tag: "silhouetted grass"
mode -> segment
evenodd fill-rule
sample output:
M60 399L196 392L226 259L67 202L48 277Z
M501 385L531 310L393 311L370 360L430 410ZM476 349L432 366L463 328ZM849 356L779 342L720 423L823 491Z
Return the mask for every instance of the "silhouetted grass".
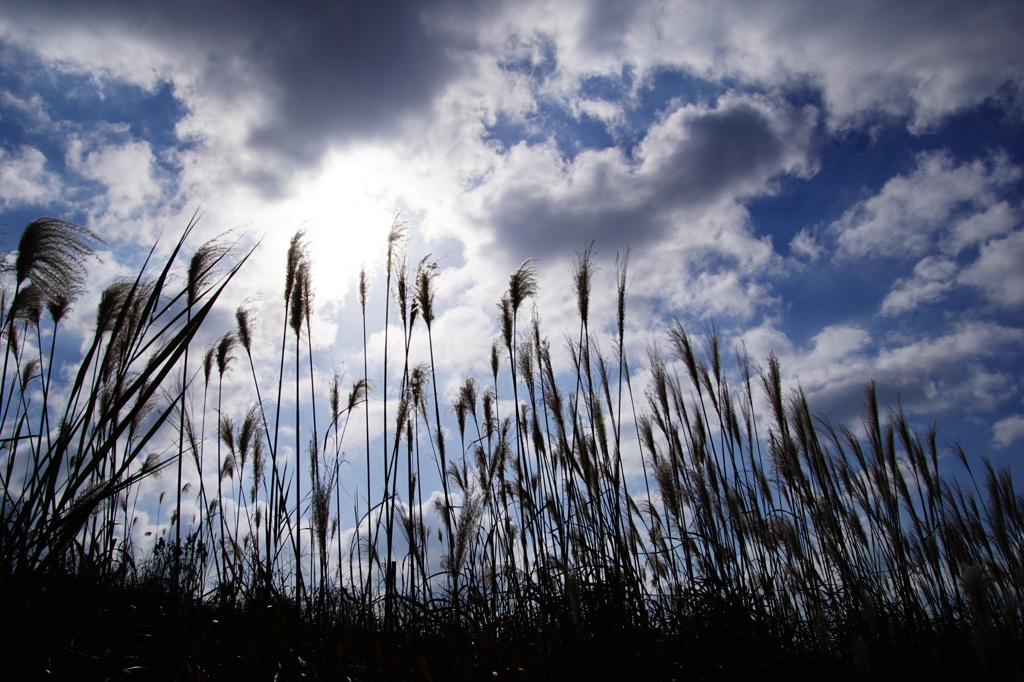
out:
M762 368L743 353L727 362L714 328L695 338L676 320L641 361L626 356L628 256L617 261L615 310L611 354L601 348L590 303L595 259L590 245L570 261L580 328L564 345L571 371L559 373L538 312L526 323L523 305L538 292L531 260L513 272L498 305L499 335L491 347L491 377L467 378L447 408L436 390L433 262L423 258L410 281L404 223L396 221L387 243L384 334L401 331L400 350L366 348L367 275L359 276L365 369L348 391L335 374L325 398L319 395L310 333L313 273L301 232L286 257L278 386L261 386L252 348L259 343L247 308L192 368L188 349L221 293L246 258L229 267L230 248L217 241L199 247L189 261L180 291L170 286L192 224L164 263L111 286L102 297L93 339L69 385L52 386L53 345L42 351L42 310L49 310L53 334L76 296L94 235L60 220L41 219L28 226L12 267L14 290L3 297L2 480L4 491L0 553L0 598L15 632L4 639L0 669L7 676L184 679L615 679L639 676L658 679L914 679L1013 678L1021 675L1024 501L1007 473L956 449L941 454L935 431L915 432L898 406L881 408L873 384L865 386L863 424L855 431L814 415L802 391L786 391L774 356ZM131 543L141 481L168 465L177 468L173 507L152 550L141 554ZM367 479L350 500L341 495L341 461L349 419L364 409ZM244 414L226 415L222 383L244 351L253 398ZM294 353L295 449L286 457L281 409L288 352ZM433 466L440 487L434 528L422 493ZM417 366L411 352L415 335L425 333L429 360ZM386 371L378 380L369 375L367 355L381 351ZM386 423L371 425L367 402L380 400ZM644 473L630 476L623 463L630 452ZM184 482L185 467L196 467L199 490ZM356 528L346 544L342 525L352 514ZM647 386L634 385L639 364L646 369ZM216 481L202 474L213 456Z

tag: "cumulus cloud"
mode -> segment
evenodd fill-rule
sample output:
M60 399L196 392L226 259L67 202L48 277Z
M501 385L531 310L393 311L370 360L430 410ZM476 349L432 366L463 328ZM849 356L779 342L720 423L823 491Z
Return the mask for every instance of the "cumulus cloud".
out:
M952 228L947 240L941 245L943 251L955 255L965 248L986 242L990 239L1002 236L1009 232L1016 226L1021 224L1020 215L1005 201L1001 201L981 212L975 213L956 223Z
M809 261L815 261L822 257L825 253L825 249L815 238L807 228L802 228L791 241L789 246L793 254Z
M0 202L5 208L42 203L55 200L59 197L61 182L60 177L46 167L46 157L40 150L32 147L23 146L12 152L0 148Z
M726 0L704 3L624 2L613 0L553 5L542 0L528 0L504 5L502 32L540 31L558 36L559 60L568 74L616 71L627 60L642 77L668 65L711 80L731 79L768 88L812 86L821 89L832 126L841 128L880 114L905 118L915 130L925 130L947 115L996 95L1005 87L1020 92L1024 50L1018 37L1024 24L1024 10L1013 0L983 0L978 2L909 0L896 4L879 0L825 6L813 0Z
M428 105L437 92L458 71L455 54L463 39L453 33L445 18L448 2L345 3L295 2L285 5L273 2L221 2L200 7L193 3L111 2L95 8L59 1L30 3L4 3L8 21L0 23L0 32L9 40L29 45L56 59L102 68L150 86L161 80L173 80L183 86L179 92L201 106L204 100L256 99L263 114L248 132L249 144L270 149L283 158L306 164L320 160L328 142L391 131L404 117ZM469 16L480 12L466 5L458 10ZM27 33L17 27L31 26Z
M916 265L912 277L899 279L882 303L882 314L893 315L911 310L922 304L936 301L955 285L953 278L957 269L956 263L945 258L932 256L923 259Z
M777 259L770 239L758 234L743 203L749 198L774 193L779 178L812 175L820 120L814 107L793 105L780 98L741 94L720 97L715 103L673 103L629 152L620 146L581 151L570 158L552 141L514 144L505 149L492 144L486 156L437 147L448 135L418 144L404 166L421 169L429 184L411 182L411 186L436 188L415 198L430 206L426 223L459 240L473 271L460 276L491 282L481 301L490 307L500 295L501 280L525 258L539 258L564 274L564 258L594 240L598 252L609 256L629 248L645 265L633 281L634 293L667 297L671 305L701 313L750 319L772 296L771 288L760 279ZM464 185L450 169L459 167L475 180ZM451 127L465 127L465 119L453 117ZM430 163L439 156L445 163Z
M987 371L980 362L1019 347L1024 340L1024 330L987 322L971 322L958 325L948 333L916 340L904 345L895 345L880 352L876 364L879 381L890 381L906 402L921 411L945 409L958 404L969 410L989 410L1011 395L1015 377L1005 373Z
M1022 237L1020 216L1005 197L1017 187L1024 173L1001 152L971 162L956 163L946 150L921 155L913 172L890 179L877 194L854 204L828 228L837 241L836 262L849 263L862 259L887 259L895 262L912 257L918 260L911 275L897 278L881 305L883 315L897 315L936 301L956 288L969 284L997 305L1012 306L1023 301L1020 271Z
M740 337L754 357L765 357L769 351L775 352L793 382L799 382L813 405L827 413L849 421L859 413L862 387L869 380L876 380L883 402L899 401L909 411L933 415L953 407L980 413L1002 404L1019 390L1016 377L1009 372L987 368L986 361L1016 350L1024 340L1024 330L987 322L964 322L943 333L915 338L888 337L876 339L862 326L846 323L825 327L803 348L795 346L782 331L770 324L746 332Z
M51 122L42 97L37 93L24 98L7 91L2 91L0 95L0 106L14 110L24 117L32 128L42 128L48 126ZM7 63L3 63L4 67L11 68Z
M127 217L139 210L148 202L161 196L161 187L154 175L155 159L148 141L131 141L123 144L105 145L88 150L88 143L80 139L71 139L66 157L69 167L87 179L98 181L105 186L109 209L117 217Z
M640 145L637 153L643 164L639 173L653 186L656 201L686 206L715 201L726 192L737 198L765 192L765 182L781 173L806 174L813 171L810 155L818 112L812 107L795 107L780 101L754 97L727 96L720 99L717 106L687 105L676 110L650 132Z
M1024 11L1011 0L888 3L876 0L825 8L814 2L732 0L705 4L601 0L569 6L526 0L491 7L457 0L403 1L386 4L298 2L220 2L215 6L159 2L109 2L97 7L59 0L41 0L32 3L4 2L0 35L63 66L123 77L149 88L170 81L198 124L185 128L212 136L229 132L215 120L226 114L242 147L269 153L285 166L314 167L330 147L401 132L410 120L430 110L452 87L461 88L472 80L480 58L501 61L515 56L512 48L537 44L524 36L546 36L550 56L528 62L544 70L547 94L573 93L584 75L635 73L634 89L665 66L713 80L727 78L771 92L809 85L823 90L828 118L836 125L877 110L908 116L920 127L996 93L1004 86L1019 87L1024 51L1019 40ZM692 123L704 138L751 117L750 162L753 172L777 153L757 127L764 124L752 112L734 108ZM582 99L573 106L605 121L618 115L612 107ZM517 74L519 99L522 109L535 106L527 74ZM268 188L290 170L270 163L264 169ZM714 188L715 171L728 171L730 157L717 157L706 178ZM717 150L713 146L692 148L695 154Z
M947 151L922 154L912 174L898 176L888 181L879 193L851 207L831 227L838 235L840 255L851 257L893 257L920 256L935 247L936 237L949 232L951 219L959 219L959 227L972 218L983 223L982 215L1000 203L999 192L1022 177L1021 169L1011 164L1001 155L988 160L957 164Z
M715 106L696 104L679 106L648 132L631 160L618 148L584 151L571 160L563 158L552 144L515 146L507 152L486 184L469 193L477 224L491 225L499 246L520 257L541 256L553 252L563 254L581 246L586 239L595 239L604 248L621 249L628 245L640 247L686 231L677 212L688 212L691 219L700 211L771 191L770 181L783 174L805 174L812 171L811 155L817 116L813 107L794 107L780 100L740 95L722 98ZM686 239L697 244L705 241L696 229Z
M645 65L672 61L712 78L738 77L755 82L777 84L812 83L822 89L833 126L842 127L874 113L908 117L914 129L925 129L946 115L994 95L1006 84L1020 91L1024 47L1018 37L1024 24L1024 8L1012 0L991 0L980 2L913 0L897 3L876 0L827 6L812 0L741 0L717 3L649 3L634 15L626 40Z
M993 439L996 446L1000 448L1005 448L1021 439L1024 435L1024 416L1020 415L1013 415L1000 420L994 424L993 431Z
M981 288L989 299L998 304L1009 307L1021 305L1024 301L1024 243L1024 231L1017 231L1002 239L994 240L982 246L978 259L960 275L960 281Z

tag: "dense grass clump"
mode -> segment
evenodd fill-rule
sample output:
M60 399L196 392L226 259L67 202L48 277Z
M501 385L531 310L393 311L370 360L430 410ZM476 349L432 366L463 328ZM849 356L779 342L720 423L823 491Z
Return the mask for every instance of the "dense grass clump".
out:
M303 234L296 234L286 256L277 386L262 385L251 309L236 310L236 325L207 348L193 348L198 331L246 257L229 264L231 245L210 241L182 260L190 225L166 262L110 286L101 297L93 338L68 382L54 378L54 341L61 320L78 296L95 236L69 223L44 217L28 225L10 267L12 290L3 292L2 314L0 601L17 630L0 644L0 674L19 676L149 677L163 679L464 679L623 678L951 679L1022 676L1024 500L1008 474L957 449L940 453L936 431L915 432L899 407L880 408L873 383L865 386L863 423L855 430L815 416L801 390L786 391L774 356L762 367L743 353L727 362L714 329L696 338L676 319L642 360L626 355L628 257L617 262L614 319L592 321L593 251L589 247L570 260L579 327L564 345L570 370L561 372L537 312L526 307L538 288L531 260L514 270L500 302L489 376L467 378L454 396L439 396L434 346L436 265L426 257L410 272L404 224L396 221L385 248L384 349L367 348L368 274L358 278L364 343L362 375L347 388L339 375L318 382L312 339L313 269ZM160 531L151 550L136 551L135 514L145 480L164 469L173 471L174 495L156 501ZM350 427L364 430L366 479L342 485L345 436ZM235 416L226 408L224 375L241 371L251 389L251 408ZM429 357L418 363L412 351L415 335L424 335ZM368 356L381 352L384 374L370 377ZM367 407L378 399L385 423L373 423ZM609 330L614 351L607 355L598 342ZM425 477L441 487L433 496L423 490ZM283 413L289 391L295 414Z

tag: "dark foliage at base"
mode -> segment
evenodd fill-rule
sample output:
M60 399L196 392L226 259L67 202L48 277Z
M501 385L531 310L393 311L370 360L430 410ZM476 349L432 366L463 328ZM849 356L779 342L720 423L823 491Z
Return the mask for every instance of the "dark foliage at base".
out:
M481 625L468 613L439 615L410 603L388 632L381 623L368 622L363 611L343 595L332 595L326 609L301 616L290 601L272 598L245 604L181 603L158 581L119 576L119 584L86 573L46 577L27 594L3 594L3 608L9 634L0 641L0 675L3 679L308 680L488 680L601 679L716 680L749 679L910 680L1024 679L1024 640L1007 636L984 642L968 625L926 623L911 627L895 616L877 615L873 623L832 623L833 640L827 647L814 642L813 623L783 625L767 620L742 599L721 591L685 594L641 618L646 605L605 600L606 595L580 598L589 616L584 622L565 604L534 603L529 619Z

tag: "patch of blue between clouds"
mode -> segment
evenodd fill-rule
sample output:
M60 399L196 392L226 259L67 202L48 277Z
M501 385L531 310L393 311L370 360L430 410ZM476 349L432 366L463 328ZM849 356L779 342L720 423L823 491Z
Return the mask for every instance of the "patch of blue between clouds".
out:
M1012 165L1024 166L1024 128L1008 120L1005 108L991 101L975 109L959 113L928 133L915 135L908 131L904 121L893 121L870 130L852 130L829 138L818 152L819 171L810 178L781 178L778 193L753 199L746 204L756 233L771 235L775 249L783 256L792 257L791 241L803 228L817 234L826 250L822 258L773 281L773 292L785 301L782 317L793 341L801 345L826 326L842 322L870 325L896 278L908 276L918 260L901 253L838 264L831 259L832 237L824 229L854 204L877 194L890 179L914 173L921 153L947 151L956 165L990 159L993 154L1004 154ZM924 332L948 322L949 310L970 310L979 304L977 294L966 291L948 293L940 305L923 305L899 318L903 332ZM986 310L987 319L1014 326L1020 322L1010 310ZM961 268L978 257L977 245L958 254L956 260Z
M639 81L632 67L624 65L619 73L591 74L580 79L575 96L581 100L608 102L621 106L624 119L610 126L608 122L583 112L575 112L566 102L544 94L541 86L557 70L557 56L552 45L544 42L540 59L523 58L500 63L503 69L529 78L535 98L535 109L520 118L499 111L494 123L485 127L484 141L496 145L501 152L506 152L517 144L536 145L553 143L562 158L572 162L580 152L618 147L628 159L632 160L637 147L653 125L670 112L685 104L703 103L713 107L723 92L738 89L732 82L712 83L677 69L665 68L656 69Z
M175 97L172 86L165 82L150 90L113 78L102 78L50 67L37 58L0 42L0 146L10 154L25 146L37 148L46 157L46 170L60 175L64 183L63 195L39 205L22 205L6 211L3 220L9 232L18 230L42 210L63 211L60 216L77 222L86 218L82 206L103 192L101 185L77 175L67 164L68 145L72 135L88 141L86 151L97 146L143 141L149 143L157 167L155 171L162 181L169 182L170 195L174 196L179 168L176 159L179 153L192 147L197 141L179 139L175 127L187 112L182 102ZM18 102L41 106L42 119L24 109Z

